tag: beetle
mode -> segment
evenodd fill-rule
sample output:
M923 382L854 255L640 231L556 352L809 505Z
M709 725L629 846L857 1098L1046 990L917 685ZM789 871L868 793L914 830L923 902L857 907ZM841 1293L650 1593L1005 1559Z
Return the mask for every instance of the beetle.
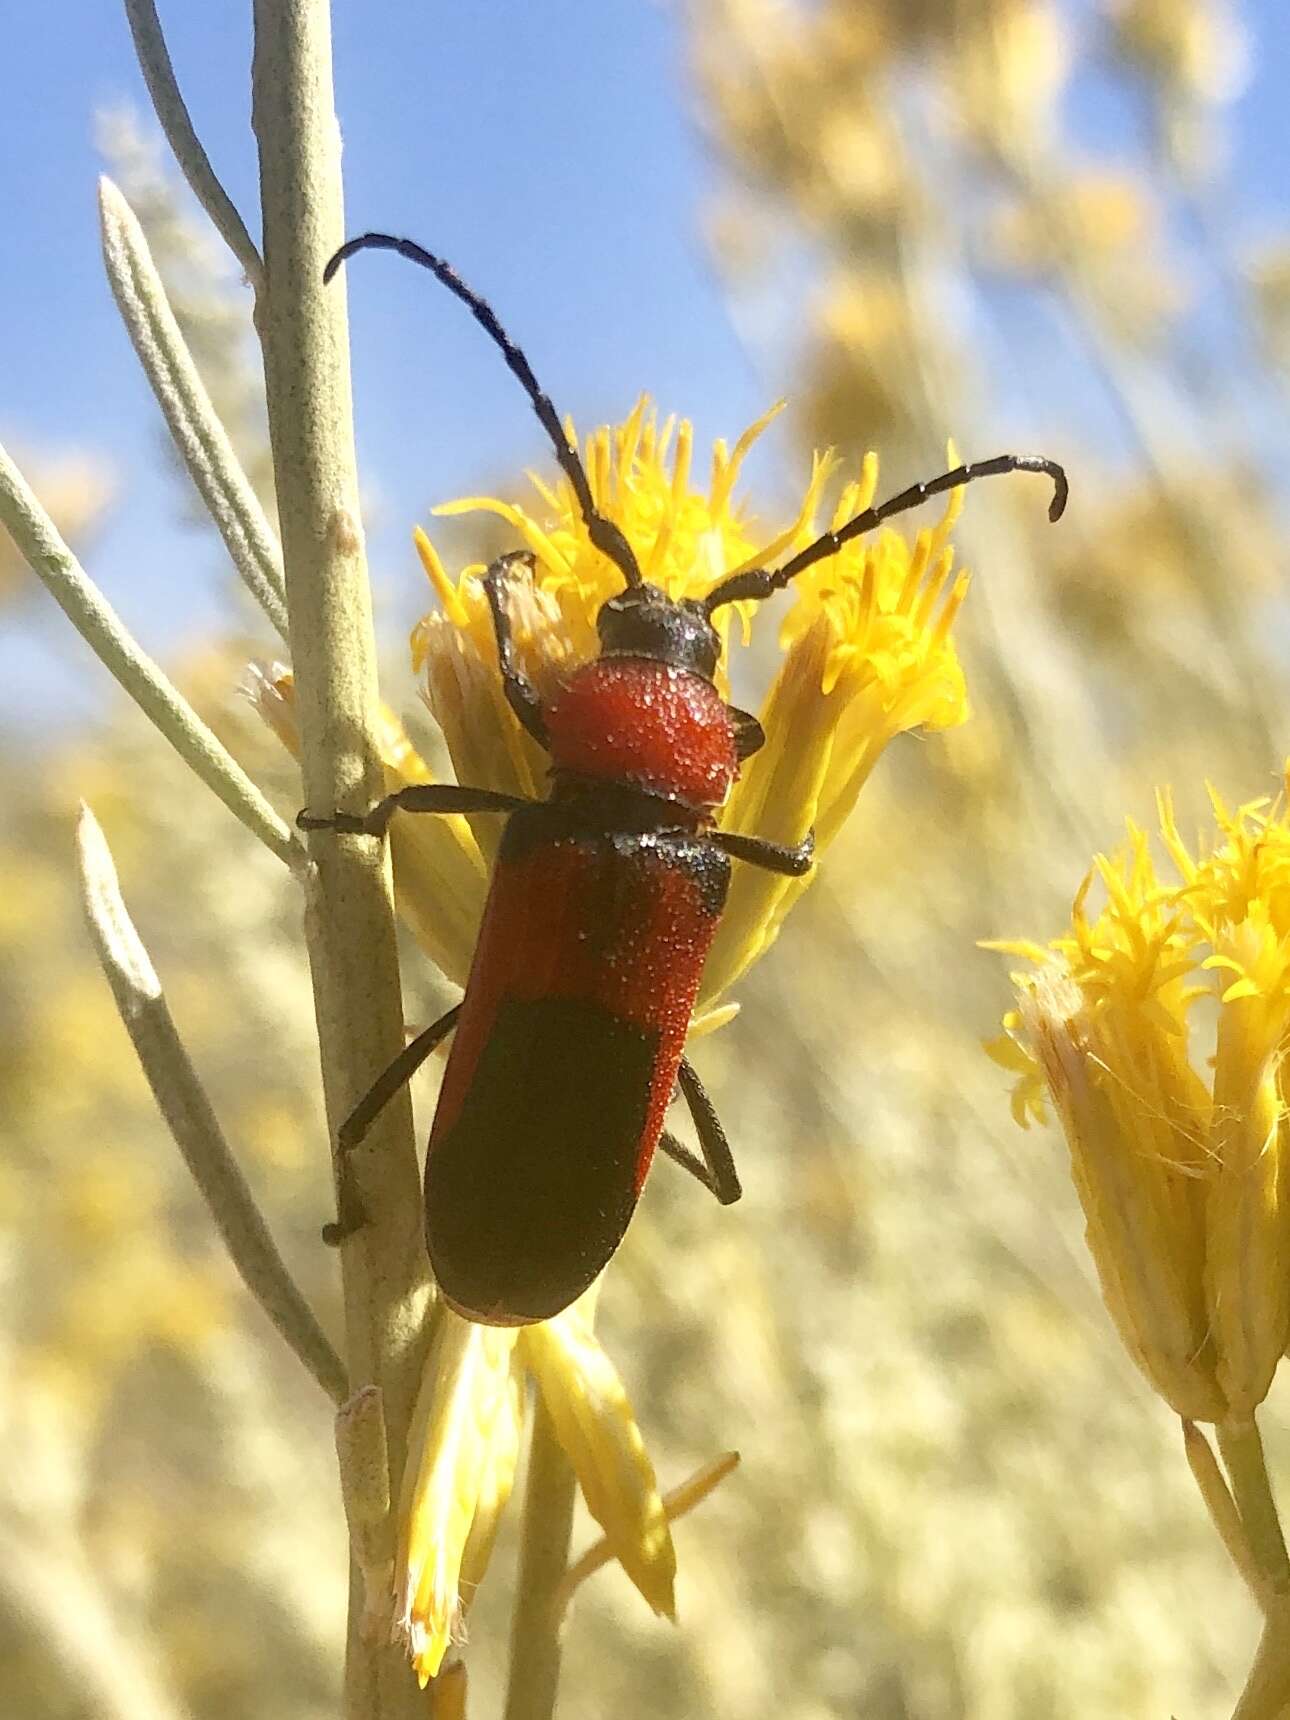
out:
M598 511L580 457L526 359L487 304L441 259L409 239L366 232L344 244L326 266L324 282L362 249L392 250L432 272L485 329L524 390L573 489L591 542L621 573L625 587L597 615L600 656L572 670L546 703L517 665L507 611L507 584L534 568L529 553L503 554L483 575L506 700L519 723L551 756L549 794L540 802L456 784L416 784L392 793L364 815L298 816L301 828L383 836L394 813L500 813L504 826L463 1000L408 1045L338 1131L340 1221L324 1234L337 1242L363 1221L344 1164L378 1112L450 1032L454 1034L429 1137L424 1180L426 1242L431 1266L448 1305L475 1322L520 1326L556 1315L591 1285L620 1245L657 1148L684 1166L725 1205L740 1198L740 1185L725 1132L683 1047L704 963L723 907L734 861L798 878L812 867L813 836L794 847L719 829L715 820L742 763L765 743L757 719L726 704L713 684L721 646L712 615L733 601L762 601L850 540L930 498L987 476L1025 470L1045 474L1055 486L1048 517L1059 519L1069 490L1063 468L1040 456L1008 455L964 465L909 488L816 539L778 568L734 572L701 599L674 599L644 579L626 534ZM697 1156L663 1127L675 1088L687 1102L701 1149Z

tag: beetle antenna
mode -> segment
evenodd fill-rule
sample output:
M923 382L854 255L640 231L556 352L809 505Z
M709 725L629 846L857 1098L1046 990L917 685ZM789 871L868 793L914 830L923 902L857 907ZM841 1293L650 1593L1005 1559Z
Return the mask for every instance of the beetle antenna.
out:
M323 275L324 285L330 282L342 264L355 253L370 249L393 251L430 271L463 304L499 348L509 369L520 383L553 446L558 463L572 485L593 546L615 563L629 588L642 585L643 578L632 547L620 528L597 511L583 464L574 445L567 436L551 400L540 387L524 353L509 336L489 304L473 291L448 263L411 240L370 231L345 242L327 263Z
M703 602L707 615L732 602L747 600L759 601L786 587L796 576L815 563L836 553L849 541L868 532L890 518L918 506L933 496L965 486L980 478L1021 471L1034 472L1047 476L1055 486L1047 517L1054 523L1060 518L1067 504L1069 485L1064 469L1057 463L1041 456L1007 454L957 467L933 479L915 484L879 505L868 508L837 529L824 533L777 570L751 569L731 575L716 586Z

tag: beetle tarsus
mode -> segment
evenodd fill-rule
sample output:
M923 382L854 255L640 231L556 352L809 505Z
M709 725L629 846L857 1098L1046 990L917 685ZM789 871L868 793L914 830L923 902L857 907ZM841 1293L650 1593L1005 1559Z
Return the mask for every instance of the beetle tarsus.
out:
M321 1229L321 1238L325 1245L336 1248L365 1227L369 1221L365 1207L350 1182L349 1167L342 1162L339 1168L337 1205L339 1214L336 1220L324 1224Z
M369 823L370 815L364 816L354 814L336 813L325 817L303 810L296 815L295 825L303 831L331 830L343 834L381 834L383 829L371 829Z

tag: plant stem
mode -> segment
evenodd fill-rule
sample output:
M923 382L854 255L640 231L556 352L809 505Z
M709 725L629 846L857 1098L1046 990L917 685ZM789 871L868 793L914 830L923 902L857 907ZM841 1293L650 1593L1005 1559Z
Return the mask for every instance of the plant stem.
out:
M219 180L194 129L178 85L153 0L123 0L137 55L157 118L187 182L239 262L257 296L263 284L263 263L243 221Z
M345 1369L283 1261L245 1177L222 1132L212 1106L171 1017L155 968L127 912L106 838L89 808L82 806L77 841L84 906L96 949L122 1020L167 1126L206 1204L233 1263L245 1285L311 1375L337 1405L349 1393Z
M183 338L139 222L119 189L103 176L99 196L104 259L112 291L138 357L168 425L177 450L246 585L286 643L288 630L280 551L274 532L236 455Z
M1281 1595L1274 1598L1268 1610L1257 1654L1241 1696L1233 1713L1232 1720L1283 1720L1290 1711L1290 1596Z
M504 1720L550 1720L555 1712L561 1659L562 1589L566 1574L576 1488L574 1471L557 1438L555 1428L539 1393L536 1398L528 1465L517 1598L512 1628L510 1665Z
M289 867L302 869L306 860L302 845L259 790L155 662L139 646L72 553L5 450L0 445L0 520L29 564L102 663L189 766L243 824Z
M1249 1544L1239 1510L1209 1442L1196 1424L1184 1420L1182 1424L1185 1453L1194 1478L1215 1528L1229 1556L1259 1605L1266 1611L1269 1592L1266 1577L1259 1567Z
M1216 1425L1218 1442L1250 1551L1269 1591L1285 1597L1290 1593L1290 1563L1264 1456L1258 1425L1252 1417Z
M322 268L343 237L338 125L334 111L328 0L255 0L252 122L259 146L265 286L256 314L264 349L269 424L282 537L306 801L313 809L363 811L383 790L376 739L377 696L374 640L358 505L343 283L323 289ZM366 1222L341 1246L350 1381L381 1387L389 1449L391 1498L398 1498L420 1365L428 1289L410 1101L405 1092L387 1107L350 1164ZM369 838L322 833L312 839L317 868L305 911L327 1106L332 1131L404 1044L390 870L385 846ZM346 1685L347 1713L355 1720L424 1716L426 1705L400 1650L362 1642L356 1603L351 1606Z

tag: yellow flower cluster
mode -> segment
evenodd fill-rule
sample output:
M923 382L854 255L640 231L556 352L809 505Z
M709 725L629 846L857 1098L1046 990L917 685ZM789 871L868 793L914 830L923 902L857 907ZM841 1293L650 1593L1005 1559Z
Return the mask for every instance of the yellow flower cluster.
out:
M814 826L818 856L840 829L883 748L896 735L914 727L945 728L966 720L968 701L950 630L967 589L967 574L954 572L948 537L962 500L956 492L938 525L909 542L893 529L855 542L803 574L781 633L782 660L760 714L768 744L747 763L719 819L722 828L795 844ZM626 532L647 578L675 596L703 596L722 578L752 566L772 566L815 537L823 489L837 466L831 454L816 458L795 520L777 533L763 537L734 494L743 460L780 408L753 424L731 449L716 443L706 494L692 485L693 434L688 421L658 421L643 398L623 425L587 437L582 451L597 507ZM530 796L544 792L545 756L509 713L500 684L490 615L476 565L452 582L427 536L417 533L417 546L440 603L412 632L413 657L460 782ZM553 487L533 477L543 520L515 504L479 497L450 504L439 513L484 510L504 517L536 560L533 583L514 582L509 596L518 661L542 694L553 690L563 669L597 654L596 612L622 586L622 575L592 545L568 480ZM391 829L401 895L448 908L454 931L425 940L445 974L464 984L499 831L495 815L463 819L396 819ZM713 1025L717 998L769 947L787 910L810 883L738 866L701 988L698 1032ZM870 454L858 479L843 488L826 524L840 525L872 503L878 472ZM419 777L393 745L387 751L390 786ZM728 663L722 662L717 680L728 692ZM437 827L413 835L412 823Z
M1012 1108L1023 1127L1052 1103L1064 1127L1104 1296L1128 1349L1156 1390L1186 1419L1221 1423L1248 1418L1265 1396L1290 1335L1290 1186L1287 1181L1287 1049L1290 1045L1290 817L1284 805L1261 800L1230 811L1212 795L1217 828L1211 844L1196 856L1180 836L1168 796L1159 797L1160 836L1177 876L1160 876L1145 832L1131 825L1126 849L1111 859L1100 855L1075 900L1070 932L1045 947L1027 943L997 945L1034 963L1035 971L1016 975L1020 1007L1004 1019L1008 1035L989 1049L1017 1077ZM1095 874L1107 899L1095 916L1087 906Z

